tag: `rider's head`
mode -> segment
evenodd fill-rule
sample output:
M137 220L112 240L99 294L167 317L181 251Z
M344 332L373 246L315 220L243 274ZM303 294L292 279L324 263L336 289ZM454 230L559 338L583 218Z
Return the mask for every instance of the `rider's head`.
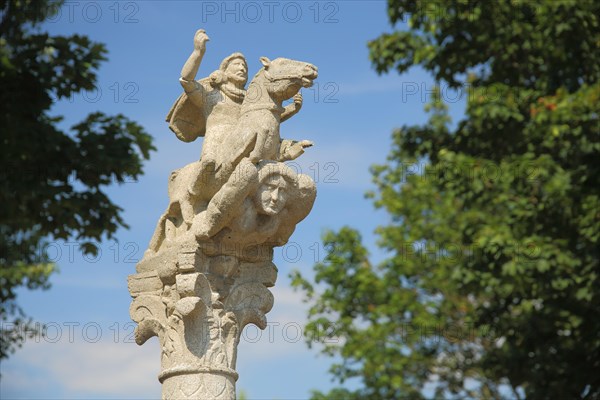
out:
M240 53L233 53L222 61L218 70L211 74L211 80L214 86L219 86L226 82L231 82L239 88L243 88L248 80L248 69L245 57Z

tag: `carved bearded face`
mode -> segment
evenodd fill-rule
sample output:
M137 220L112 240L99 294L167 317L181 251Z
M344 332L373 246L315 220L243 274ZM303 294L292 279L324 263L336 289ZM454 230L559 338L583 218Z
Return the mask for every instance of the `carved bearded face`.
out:
M282 211L286 204L287 200L287 183L283 177L275 174L267 177L261 184L258 189L255 200L257 210L260 214L275 215Z
M244 59L240 58L233 58L227 65L225 72L226 77L227 75L227 80L233 83L238 87L242 87L246 84L248 77L248 71L246 63Z

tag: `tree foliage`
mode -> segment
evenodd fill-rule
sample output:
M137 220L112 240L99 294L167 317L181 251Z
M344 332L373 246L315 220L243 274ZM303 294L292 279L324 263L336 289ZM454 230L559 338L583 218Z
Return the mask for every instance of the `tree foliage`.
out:
M407 29L385 34L369 43L371 61L378 72L405 71L417 64L432 74L440 85L449 85L468 94L465 117L452 128L440 92L427 107L431 119L423 126L404 126L393 133L391 151L385 163L373 167L375 205L391 214L393 223L379 228L380 244L391 256L380 265L373 266L357 232L348 227L325 235L324 242L332 250L325 262L315 265L315 283L295 272L293 284L303 290L310 304L308 333L334 319L339 343L324 345L324 353L342 358L330 371L339 382L359 377L362 387L356 391L337 389L328 394L316 393L313 398L412 398L447 396L479 398L595 398L600 396L600 167L600 3L592 1L428 1L390 0L388 10L392 24L406 22Z
M121 216L122 209L112 202L103 190L108 184L138 177L142 172L142 163L154 149L151 138L139 125L122 115L108 116L100 112L93 113L67 131L58 128L63 118L50 113L53 101L82 91L95 89L97 71L107 52L104 45L90 41L85 35L53 36L41 30L42 22L59 9L60 3L37 0L0 0L0 93L2 108L0 114L1 144L0 171L0 319L2 325L0 340L0 359L6 357L23 341L29 322L16 300L16 291L20 286L33 289L50 287L48 279L55 268L43 250L47 240L74 238L80 242L83 253L94 253L98 249L90 242L112 237L119 227L127 227Z

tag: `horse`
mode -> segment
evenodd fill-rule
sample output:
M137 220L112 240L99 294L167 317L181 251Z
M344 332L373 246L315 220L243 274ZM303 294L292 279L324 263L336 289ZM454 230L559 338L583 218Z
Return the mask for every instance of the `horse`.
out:
M210 155L209 161L202 166L202 171L191 192L199 194L200 199L209 200L227 181L236 167L243 158L248 157L252 163L256 164L263 160L284 161L291 158L284 154L280 154L280 128L281 118L284 111L283 102L297 94L302 87L311 87L318 74L317 69L314 65L304 62L283 58L278 58L272 61L265 57L259 58L263 66L251 81L241 106L240 116L235 128L224 137L221 145L215 154Z

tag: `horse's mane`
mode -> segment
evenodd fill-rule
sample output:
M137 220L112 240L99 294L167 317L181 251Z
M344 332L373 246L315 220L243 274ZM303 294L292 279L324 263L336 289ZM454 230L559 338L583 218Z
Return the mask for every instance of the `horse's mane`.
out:
M263 80L265 69L263 66L254 76L248 85L246 92L247 95L250 91L251 96L245 96L244 101L242 105L247 102L251 103L252 101L257 99L261 97L260 96L252 95L253 93L251 91L253 86L257 86L262 87L264 86L261 81ZM263 89L259 89L257 90L261 90Z

